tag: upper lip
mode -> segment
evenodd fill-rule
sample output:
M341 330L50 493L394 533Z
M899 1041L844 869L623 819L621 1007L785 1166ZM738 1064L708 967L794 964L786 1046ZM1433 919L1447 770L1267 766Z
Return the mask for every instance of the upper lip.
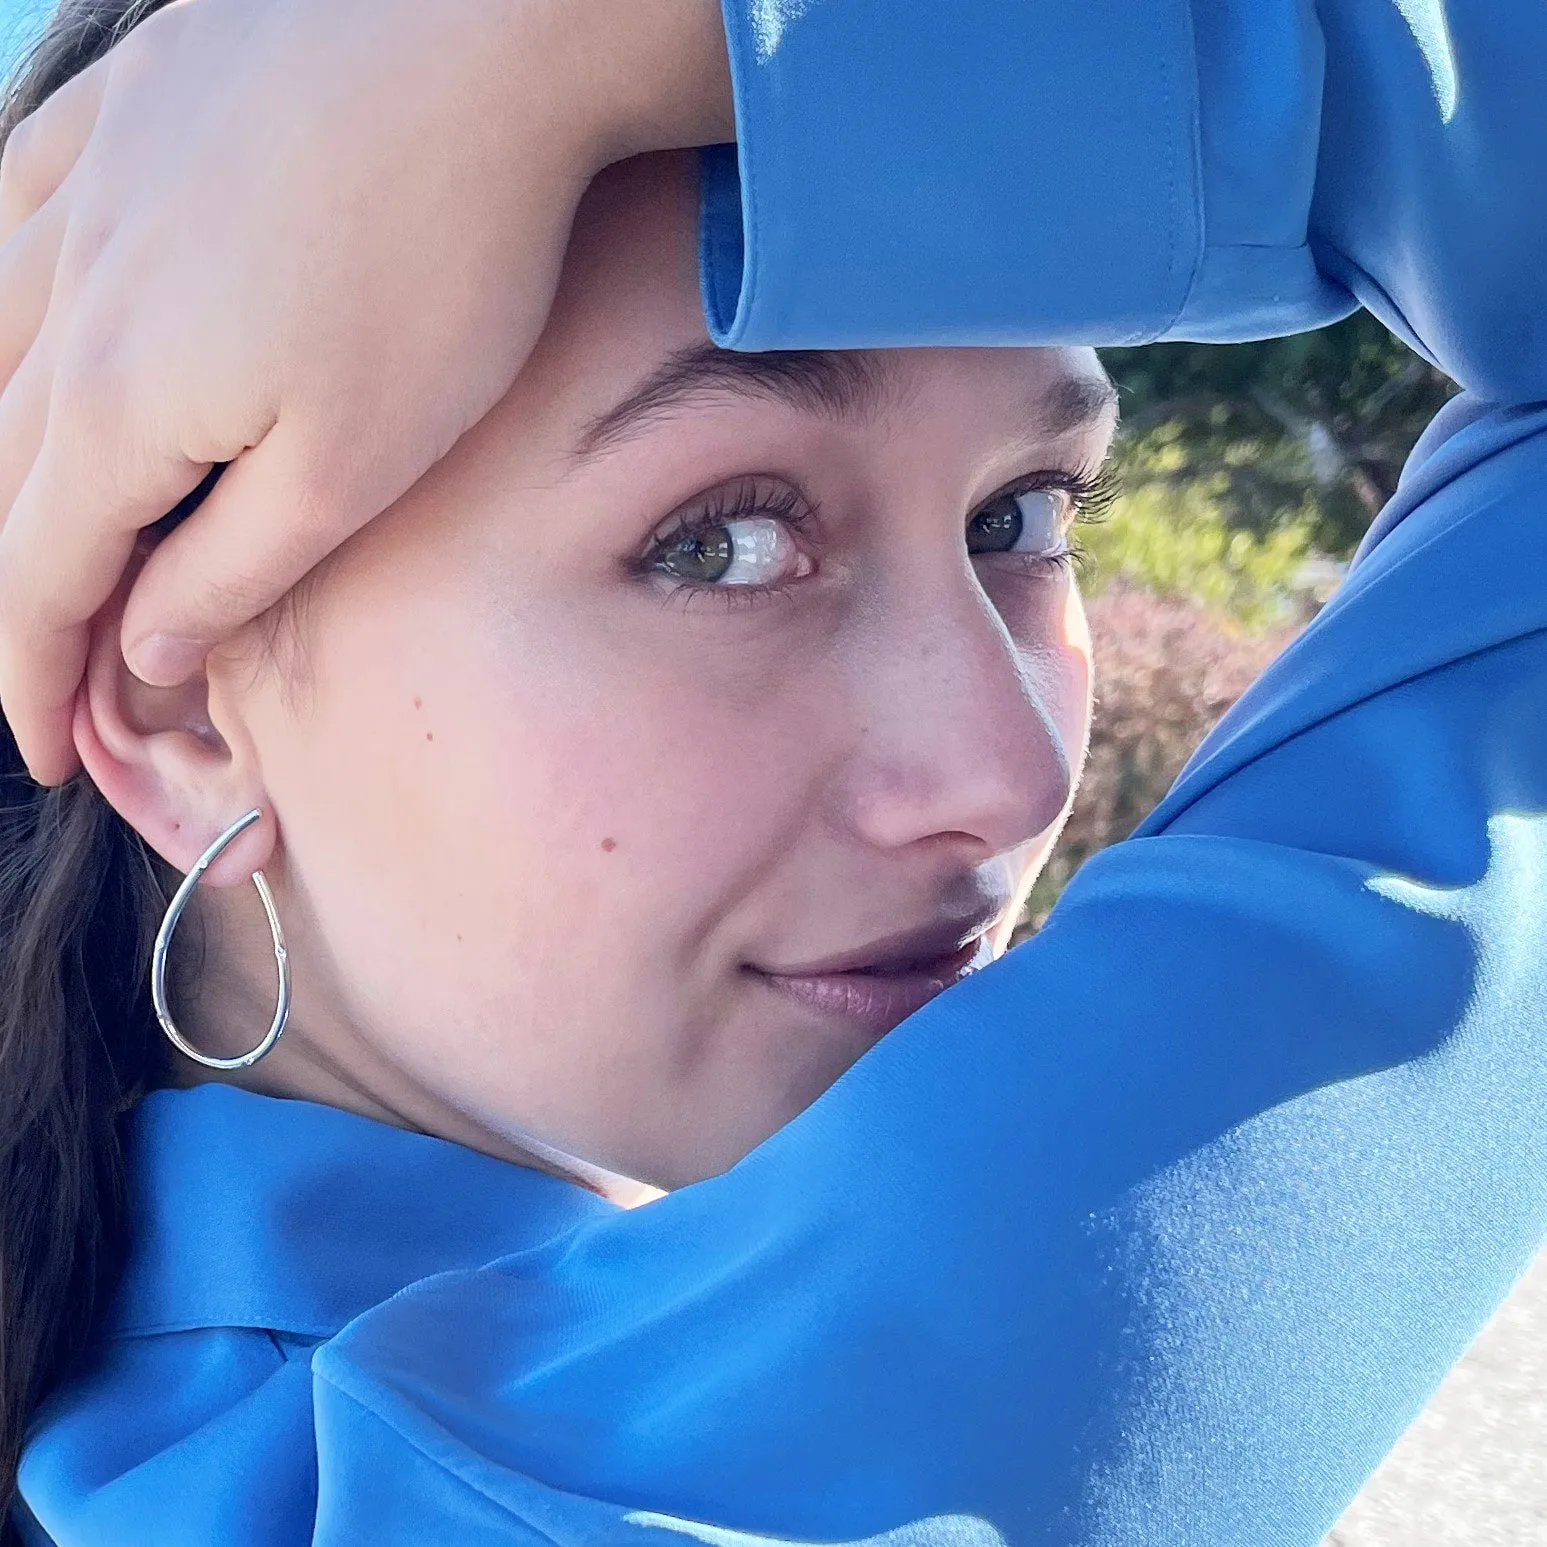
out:
M898 969L914 963L925 964L954 953L968 942L982 935L998 917L998 908L969 916L946 919L924 927L889 935L865 945L817 961L791 966L761 968L768 975L786 977L814 977L861 970Z

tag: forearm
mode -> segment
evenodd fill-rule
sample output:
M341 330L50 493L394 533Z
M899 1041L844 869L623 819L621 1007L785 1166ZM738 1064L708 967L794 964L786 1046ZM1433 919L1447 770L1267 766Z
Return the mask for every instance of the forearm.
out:
M544 15L528 24L542 30L572 101L558 110L578 113L581 126L591 137L592 155L597 167L637 154L726 142L735 139L733 102L723 18L717 0L544 0Z

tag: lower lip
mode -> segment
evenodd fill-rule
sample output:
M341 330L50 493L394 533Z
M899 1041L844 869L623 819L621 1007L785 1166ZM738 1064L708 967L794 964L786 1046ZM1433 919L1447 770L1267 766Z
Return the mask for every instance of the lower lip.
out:
M777 991L811 1009L861 1025L877 1036L886 1034L944 990L968 975L978 964L986 943L982 937L970 941L956 952L916 970L888 974L844 972L805 976L781 975L752 970Z

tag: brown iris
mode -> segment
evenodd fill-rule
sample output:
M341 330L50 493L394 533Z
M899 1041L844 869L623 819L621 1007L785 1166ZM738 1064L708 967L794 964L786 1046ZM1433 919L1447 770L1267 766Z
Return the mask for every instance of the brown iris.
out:
M701 583L711 583L721 578L730 567L733 557L733 542L728 528L721 526L704 531L684 533L664 546L658 554L657 565L679 579Z

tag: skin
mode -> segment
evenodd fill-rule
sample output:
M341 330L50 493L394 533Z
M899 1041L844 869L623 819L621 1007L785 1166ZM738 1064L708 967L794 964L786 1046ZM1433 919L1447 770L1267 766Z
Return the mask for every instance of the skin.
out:
M196 486L212 462L231 463L216 495L143 565L123 612L121 641L132 667L158 685L186 682L209 649L275 602L323 557L405 491L509 389L545 323L576 203L597 170L633 154L725 141L735 137L724 32L717 0L327 0L180 0L142 22L17 128L0 157L0 702L34 778L57 784L78 766L70 728L92 620L117 587L143 528Z
M621 1201L719 1173L802 1109L875 1042L876 1030L797 1001L757 971L808 965L912 928L992 917L981 956L1004 949L1018 909L1066 814L1089 730L1090 640L1069 567L1037 554L968 555L967 520L1003 487L1034 471L1099 465L1114 426L1110 407L1078 431L1051 438L1037 429L1038 405L1063 384L1106 382L1090 350L912 350L865 357L875 391L845 414L721 390L645 418L589 457L576 455L588 428L676 351L706 344L696 285L693 162L665 155L613 167L583 200L549 325L513 388L438 466L313 574L287 629L249 625L182 687L152 688L127 672L117 646L126 583L96 621L73 736L83 765L117 810L182 871L243 811L264 812L209 871L195 899L210 931L205 969L178 1022L200 1048L229 1055L253 1045L272 1014L274 959L250 872L265 871L289 940L295 1007L280 1045L240 1083L337 1105L507 1157L586 1175ZM783 589L690 586L637 564L677 508L728 484L784 511L794 493L817 510L794 532L779 515L745 517L779 546Z

